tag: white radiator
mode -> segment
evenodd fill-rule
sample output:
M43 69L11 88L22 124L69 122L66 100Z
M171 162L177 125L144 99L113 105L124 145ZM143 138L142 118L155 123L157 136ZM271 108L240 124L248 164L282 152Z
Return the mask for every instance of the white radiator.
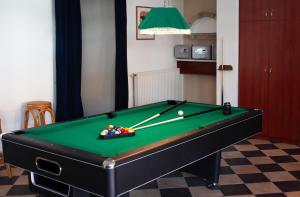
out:
M136 73L132 74L133 88L133 105L138 106L157 102L167 100L183 100L183 77L179 74L179 69L175 68L173 69L169 69L159 70L144 72Z

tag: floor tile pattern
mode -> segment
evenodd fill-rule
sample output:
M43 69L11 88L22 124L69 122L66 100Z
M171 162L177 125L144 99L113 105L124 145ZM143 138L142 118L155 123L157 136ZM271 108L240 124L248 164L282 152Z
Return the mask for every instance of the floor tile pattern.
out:
M300 197L300 147L293 145L281 143L272 143L268 141L256 139L250 139L228 148L222 152L222 156L220 180L220 189L216 190L211 190L206 188L201 178L185 172L175 172L146 185L130 193L130 197L220 197L224 196L239 197ZM5 167L0 167L0 196L15 197L29 197L42 196L33 193L28 189L28 185L27 173L23 170L19 168L13 168L13 178L9 179L6 175Z

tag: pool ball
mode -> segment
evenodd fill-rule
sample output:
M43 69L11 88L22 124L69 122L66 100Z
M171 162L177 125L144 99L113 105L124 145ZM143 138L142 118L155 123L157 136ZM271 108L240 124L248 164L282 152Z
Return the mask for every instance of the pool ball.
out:
M120 131L124 128L120 127L117 127L117 129L116 130Z
M114 126L113 125L109 125L108 124L107 129L110 130L114 129Z
M129 128L128 131L130 133L134 133L135 131L135 129L131 128Z
M101 135L107 135L108 134L108 130L103 130L101 133Z
M184 112L182 111L178 111L178 115L181 116L185 115L184 114Z

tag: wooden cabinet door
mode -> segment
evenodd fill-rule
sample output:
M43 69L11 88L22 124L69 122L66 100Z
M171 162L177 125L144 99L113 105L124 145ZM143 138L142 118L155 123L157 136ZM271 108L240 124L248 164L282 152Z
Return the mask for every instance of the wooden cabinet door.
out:
M271 20L291 20L300 19L300 1L298 0L269 0L269 7L271 18Z
M270 74L269 93L271 98L269 103L270 113L270 120L269 125L270 133L270 137L278 138L291 143L300 144L300 129L299 125L300 121L300 76L299 78L300 70L299 64L300 60L300 1L298 0L272 0L272 13L271 32L272 40L270 50L271 55L270 60L270 64L274 71Z
M240 13L240 21L250 21L265 20L269 20L269 16L267 11L269 10L269 0L241 0L239 1Z
M292 18L292 20L300 20L300 1L298 0L288 0L292 2L290 3L289 7L290 13L290 18Z
M289 10L292 4L292 0L270 0L270 6L269 11L270 9L271 20L286 20L291 17L290 12L291 14L291 10Z
M268 64L268 40L269 22L263 21L257 21L255 22L240 22L240 36L239 59L239 106L250 108L258 108L264 110L263 125L263 134L267 135L268 131L267 126L268 114L268 110L265 103L267 95L268 74L266 73Z
M272 41L270 47L270 66L272 70L269 81L269 116L270 120L268 123L269 133L270 137L277 138L292 143L300 143L300 128L299 126L300 120L300 69L299 65L300 59L300 20L286 20L284 21L271 21L271 35Z
M240 21L248 21L269 20L300 20L300 0L241 0L239 1L240 13Z
M292 41L291 45L289 47L291 59L289 81L290 81L289 92L289 102L285 103L285 107L288 112L286 116L289 117L289 120L285 125L286 130L289 132L288 134L292 140L290 141L293 143L299 144L300 146L300 129L299 125L300 121L300 65L299 67L300 59L300 20L295 20L291 22L292 24L291 31L289 35L291 37Z
M271 39L269 47L270 66L269 73L269 90L268 99L269 119L268 123L269 133L270 137L288 140L289 136L287 127L285 125L291 118L289 114L290 109L285 107L285 103L290 103L291 96L290 98L291 77L290 77L292 73L290 47L293 41L290 36L291 30L291 23L287 21L283 20L281 21L274 21L270 22L271 26L270 31L270 37Z

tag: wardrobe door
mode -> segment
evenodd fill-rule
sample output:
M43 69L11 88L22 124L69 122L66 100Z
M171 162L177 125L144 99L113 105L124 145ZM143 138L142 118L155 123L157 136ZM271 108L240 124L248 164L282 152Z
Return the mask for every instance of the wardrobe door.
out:
M269 16L267 12L269 7L269 0L241 0L239 1L240 13L240 21L251 21L264 20L268 20L269 18Z
M270 0L269 7L271 18L271 20L299 20L300 18L300 1L298 0Z
M290 1L289 8L289 15L291 19L295 21L296 20L300 20L300 0L287 0Z
M268 40L269 22L261 21L257 21L255 22L240 22L240 36L239 59L239 106L250 108L258 108L264 110L263 125L263 134L267 135L268 131L267 127L268 115L267 102L266 104L267 98L268 70Z
M294 20L296 21L292 21L292 30L291 28L290 36L293 41L290 46L291 60L292 58L291 69L291 73L289 77L290 83L289 92L290 102L286 104L286 108L290 111L289 115L290 119L286 126L290 132L290 136L293 140L292 142L300 145L300 125L299 127L300 121L300 64L299 66L300 60L300 36L299 38L300 32L300 20Z
M286 123L290 121L291 117L290 108L286 108L286 103L291 103L290 89L292 85L292 81L291 76L293 71L291 66L292 64L291 50L290 47L293 41L290 35L292 30L290 22L282 20L283 21L272 21L270 30L271 30L270 36L271 40L269 48L270 59L269 70L269 93L268 102L269 116L269 136L276 139L280 139L289 140L291 136L290 135L288 127L286 127Z
M293 5L293 1L295 0L270 0L270 4L269 11L270 9L271 20L286 20L291 18L292 17L291 13L291 9Z

